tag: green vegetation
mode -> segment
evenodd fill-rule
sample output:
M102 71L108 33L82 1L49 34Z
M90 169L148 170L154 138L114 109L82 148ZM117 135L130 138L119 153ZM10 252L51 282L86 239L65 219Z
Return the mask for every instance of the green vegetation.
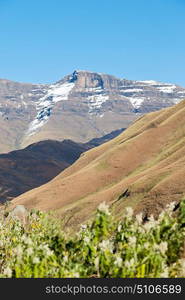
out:
M28 217L26 224L21 223L18 219L11 217L2 218L0 222L0 277L13 277L20 278L25 277L29 278L48 277L121 277L125 278L142 277L185 277L185 201L182 201L178 212L173 213L174 203L171 203L159 216L156 221L151 215L150 220L144 223L141 214L134 217L132 208L126 208L121 221L116 221L110 213L108 206L104 203L100 204L93 221L86 225L82 225L80 231L72 235L62 232L60 222L55 219L51 216L38 211L32 211Z

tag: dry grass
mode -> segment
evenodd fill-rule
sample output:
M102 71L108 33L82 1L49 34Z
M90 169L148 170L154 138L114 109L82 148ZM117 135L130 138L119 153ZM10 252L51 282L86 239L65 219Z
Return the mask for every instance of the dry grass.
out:
M121 193L128 188L130 191L130 196L117 202L117 214L121 214L122 209L126 206L130 205L134 207L135 211L143 210L147 213L152 213L156 214L169 202L173 200L179 201L185 192L185 183L184 179L185 173L185 100L174 107L148 114L138 120L129 128L113 140L99 147L87 152L73 165L67 169L49 183L27 193L22 195L18 198L13 200L13 205L22 204L27 207L48 210L52 209L59 210L63 216L73 215L68 223L75 226L89 218L93 213L99 203L105 201L111 204L115 202Z

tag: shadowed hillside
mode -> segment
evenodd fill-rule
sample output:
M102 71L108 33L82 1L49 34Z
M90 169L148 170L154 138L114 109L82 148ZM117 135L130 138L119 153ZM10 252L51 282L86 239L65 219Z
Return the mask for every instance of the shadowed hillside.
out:
M49 140L48 141L44 141L33 144L22 150L13 151L9 153L5 154L0 154L0 202L5 202L3 201L9 200L29 190L39 186L49 181L63 170L73 163L81 154L88 149L88 146L82 144L78 144L68 140L61 142Z
M118 215L122 214L122 209L127 206L132 206L137 212L141 210L148 214L152 213L156 214L171 201L178 201L182 198L185 191L185 101L173 107L156 112L149 113L138 120L129 128L113 140L83 154L77 162L57 176L54 180L13 200L14 205L23 204L29 208L33 207L44 210L55 209L64 216L68 225L75 225L84 221L91 216L97 206L100 202L105 201L109 203Z
M6 154L0 154L0 203L11 199L25 192L41 185L52 179L62 171L76 161L82 153L107 141L118 135L118 134L125 129L120 129L100 138L94 139L85 144L80 143L76 143L70 140L65 140L61 142L52 140L42 141L31 145L22 150L13 151Z

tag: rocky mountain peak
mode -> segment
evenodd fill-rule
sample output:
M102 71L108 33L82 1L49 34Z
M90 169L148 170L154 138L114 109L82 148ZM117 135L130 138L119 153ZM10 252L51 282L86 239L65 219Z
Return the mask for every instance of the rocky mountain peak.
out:
M35 142L46 139L51 138L58 140L71 139L77 142L85 142L91 139L100 137L113 131L124 127L125 128L134 120L143 114L173 105L185 98L185 89L176 85L167 83L163 83L151 80L145 81L141 81L122 79L117 78L111 75L83 70L76 70L54 84L42 85L26 84L0 80L0 124L1 128L0 139L0 152L17 149Z
M83 89L85 89L98 88L111 90L116 89L122 86L123 82L121 79L117 78L114 76L102 73L94 72L86 70L76 70L71 74L66 76L60 81L58 82L63 83L67 81L67 82L71 82L75 84L76 88ZM130 82L126 80L125 80L124 79L125 83Z
M97 87L103 88L103 81L102 76L98 73L88 71L76 70L72 73L73 74L68 75L61 80L60 83L68 82L70 83L74 83L76 88L80 89L93 88L99 88Z

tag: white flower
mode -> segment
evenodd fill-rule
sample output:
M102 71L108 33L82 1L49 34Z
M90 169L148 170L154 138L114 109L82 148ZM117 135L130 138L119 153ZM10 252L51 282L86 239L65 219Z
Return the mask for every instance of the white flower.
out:
M134 264L135 262L133 257L130 261L126 260L125 263L125 267L128 268L132 267Z
M117 229L119 233L121 231L122 227L122 226L123 225L119 224Z
M133 233L135 233L138 228L136 228L138 227L134 225L136 224L131 224L130 227L130 231Z
M172 212L174 209L176 205L176 203L174 202L169 203L166 207L166 209L168 212Z
M144 243L144 248L147 249L148 249L150 245L149 242L145 242L147 243Z
M157 223L154 218L152 214L149 218L149 222L148 220L143 226L143 228L144 228L146 232L151 231L149 230L155 227Z
M37 257L34 257L33 260L33 264L38 264L40 261L41 260Z
M99 270L99 257L96 257L94 261L94 263L96 270Z
M148 219L151 224L155 225L156 224L156 220L155 220L153 215L150 215Z
M125 210L124 216L130 218L133 216L133 211L132 207L126 207Z
M110 215L109 208L109 206L104 202L100 203L100 205L98 206L98 210L101 212L105 213L106 215Z
M0 241L0 247L2 248L4 245L3 241Z
M111 242L108 240L103 240L99 245L99 246L102 251L109 250L111 253L113 250L113 246L112 242Z
M168 248L168 243L166 242L161 242L161 243L157 245L157 244L154 245L154 249L159 250L161 253L162 254L164 255L166 252Z
M26 252L27 252L27 255L30 256L33 254L33 248L29 247L31 248L28 248Z
M68 256L66 254L63 258L63 261L66 262L68 261Z
M21 245L18 245L14 250L15 255L19 258L21 258L23 253L23 249Z
M161 278L168 278L169 276L169 271L167 266L165 266L164 270L160 275Z
M14 229L15 231L20 232L21 228L20 226L15 226ZM20 221L20 220L19 219L19 221Z
M161 242L159 245L159 249L162 254L164 255L168 249L168 243L166 242Z
M116 257L114 264L118 266L119 267L123 266L122 265L123 260L122 259L121 257Z
M85 231L87 229L87 225L86 224L82 224L80 228L81 228L82 231Z
M72 278L79 278L80 276L78 272L75 272L71 274Z
M159 224L163 219L166 213L167 212L163 211L159 214L158 221Z
M4 269L4 275L8 277L11 277L12 275L12 270L8 267Z
M171 228L171 230L172 230L176 231L178 226L178 223L174 223Z
M51 250L50 249L48 245L41 245L43 251L45 256L49 256L53 255L53 251Z
M138 224L141 225L143 221L143 216L141 212L140 214L138 214L136 215L136 219Z
M135 236L131 236L128 238L129 244L129 245L135 247L136 243L137 240Z
M137 231L138 229L138 232L143 234L144 232L145 234L145 231L142 226L138 226Z
M87 245L90 241L90 238L86 236L84 237L84 241Z
M180 276L185 277L185 259L184 258L179 260L180 264Z
M154 227L153 226L151 223L147 222L146 222L143 227L144 228L146 232L151 231L149 230Z
M30 245L33 243L31 239L31 238L28 237L24 235L22 236L22 240L25 244Z

